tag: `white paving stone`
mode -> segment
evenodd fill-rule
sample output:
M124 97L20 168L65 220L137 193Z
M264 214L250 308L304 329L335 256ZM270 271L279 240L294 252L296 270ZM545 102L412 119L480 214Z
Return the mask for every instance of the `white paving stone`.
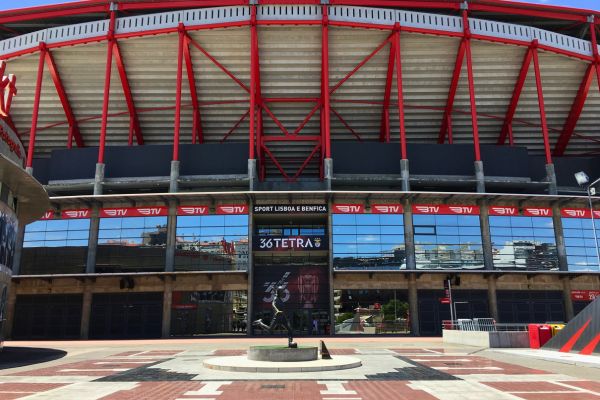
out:
M122 390L131 390L138 386L138 383L132 382L83 382L73 384L41 393L39 393L24 397L20 400L39 400L43 399L54 400L96 400Z

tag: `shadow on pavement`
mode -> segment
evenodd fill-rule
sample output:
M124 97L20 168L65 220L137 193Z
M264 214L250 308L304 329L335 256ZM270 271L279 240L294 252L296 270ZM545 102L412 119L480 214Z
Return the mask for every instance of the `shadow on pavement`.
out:
M23 347L4 347L0 352L0 370L25 366L51 361L64 357L67 353L66 351L55 349Z

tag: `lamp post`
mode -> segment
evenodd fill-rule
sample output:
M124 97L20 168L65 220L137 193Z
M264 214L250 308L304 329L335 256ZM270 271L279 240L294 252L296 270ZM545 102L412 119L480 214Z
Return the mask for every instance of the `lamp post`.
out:
M574 174L577 182L581 187L586 187L586 192L588 197L588 201L590 210L592 226L594 242L596 252L597 262L598 269L600 270L600 252L596 230L595 222L594 213L592 202L592 196L596 194L596 190L594 186L600 182L600 178L590 183L590 179L586 173L581 171Z

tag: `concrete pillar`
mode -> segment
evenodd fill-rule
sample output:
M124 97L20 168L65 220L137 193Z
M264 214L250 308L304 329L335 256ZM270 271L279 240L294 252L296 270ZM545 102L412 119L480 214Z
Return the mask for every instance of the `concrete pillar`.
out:
M478 204L480 208L480 224L482 241L484 266L486 270L494 270L493 261L493 254L491 238L489 219L489 212L487 202L484 200L479 200Z
M178 182L180 174L179 175L180 169L180 161L174 160L171 163L170 176L169 191L170 193L174 193L178 192Z
M565 315L566 321L570 321L574 316L574 309L573 302L571 296L571 278L564 276L566 277L562 277L563 289L563 298L565 310Z
M163 297L162 330L162 338L169 338L171 329L171 319L172 301L173 283L171 277L165 277Z
M553 215L553 224L556 242L557 252L558 256L559 270L562 271L568 271L568 265L565 242L563 232L562 220L561 217L560 208L557 203L553 205L552 209Z
M15 250L13 258L12 275L14 276L20 274L22 253L23 247L24 238L25 230L25 226L23 223L19 223L16 240L15 245Z
M326 190L332 190L333 170L333 160L330 158L325 158L324 161L324 178L326 185Z
M9 282L8 289L8 295L6 307L6 319L3 326L3 335L5 339L11 339L14 323L15 309L16 305L17 289L16 285L13 280L12 282Z
M409 168L409 160L407 159L404 159L400 160L401 182L401 190L404 191L410 191L410 182L409 177L410 179Z
M84 284L83 298L82 305L82 312L80 330L80 338L86 341L89 337L89 329L91 312L92 298L93 294L92 291L92 287L93 283L87 280Z
M96 260L97 256L97 252L99 229L100 218L99 217L99 205L93 205L91 213L90 221L89 234L88 249L86 265L86 273L95 273Z
M555 171L554 166L554 164L550 163L551 164L546 164L546 180L548 183L548 194L552 195L556 195L558 193L557 188L557 183Z
M497 294L496 290L497 286L497 277L492 275L487 275L488 291L488 304L490 317L494 319L496 322L500 322L499 319L497 300Z
M248 169L249 187L249 191L253 191L257 190L258 179L257 168L256 159L248 159Z
M414 231L412 213L412 206L411 202L407 199L403 200L404 215L404 229L405 251L406 257L405 261L407 270L415 270L416 268L415 248L414 241Z
M481 161L476 161L475 160L474 165L476 184L476 192L479 193L485 193L485 177L484 173L483 162Z
M175 256L176 236L177 214L177 202L174 200L169 200L169 207L167 227L167 242L166 246L165 267L165 272L173 272L175 264Z
M254 203L251 198L248 203L249 214L248 215L248 259L247 274L248 278L247 280L248 284L247 289L247 324L246 322L247 336L252 336L253 332L252 322L253 320L253 291L254 274L253 251L253 228L254 224L253 219L253 207ZM252 162L256 160L248 160Z
M411 331L414 336L420 336L419 319L418 302L418 298L417 283L416 274L412 273L410 275L409 273L408 291L409 309L410 315Z
M105 164L103 163L97 163L96 166L94 181L93 194L96 195L102 195L103 193L103 185L105 174Z
M333 219L331 210L332 210L332 201L331 197L328 201L328 228L327 235L328 233L329 253L328 262L329 296L329 302L330 324L330 334L331 336L335 335L335 326L336 322L334 300L334 281L333 248Z

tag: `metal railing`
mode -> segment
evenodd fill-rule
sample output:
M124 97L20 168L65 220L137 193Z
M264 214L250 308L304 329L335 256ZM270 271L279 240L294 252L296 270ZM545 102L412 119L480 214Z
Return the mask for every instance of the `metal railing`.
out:
M523 331L527 331L529 324L523 323L498 323L492 318L472 318L474 319L442 320L442 329L447 330L471 331L488 332Z

